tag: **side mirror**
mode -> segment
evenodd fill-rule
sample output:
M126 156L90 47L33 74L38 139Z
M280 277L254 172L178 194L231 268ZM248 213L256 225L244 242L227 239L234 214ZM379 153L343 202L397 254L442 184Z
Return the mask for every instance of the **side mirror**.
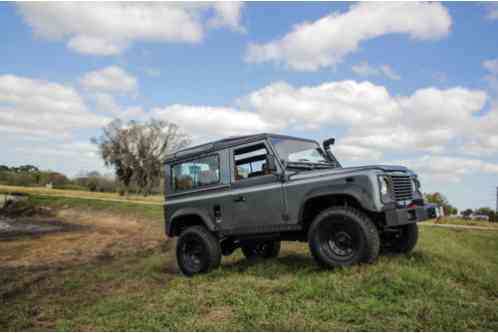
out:
M276 159L274 155L268 154L267 156L266 154L266 159L267 165L266 167L269 172L273 173L277 171L277 164Z

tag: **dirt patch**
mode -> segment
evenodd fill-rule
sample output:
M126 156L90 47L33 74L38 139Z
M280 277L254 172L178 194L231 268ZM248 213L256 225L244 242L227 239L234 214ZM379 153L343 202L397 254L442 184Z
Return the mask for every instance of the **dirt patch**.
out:
M97 260L107 260L120 254L133 253L157 247L164 241L164 234L161 224L155 221L147 221L141 217L137 216L111 214L104 212L70 208L51 212L50 216L36 214L32 216L9 217L3 216L0 220L0 236L0 257L0 267L41 266L60 264L68 265Z

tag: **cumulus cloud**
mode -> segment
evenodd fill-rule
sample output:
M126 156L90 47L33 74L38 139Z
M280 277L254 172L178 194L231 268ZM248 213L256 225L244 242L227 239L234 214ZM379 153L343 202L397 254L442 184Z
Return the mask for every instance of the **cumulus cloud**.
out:
M439 182L459 182L467 175L478 173L484 173L498 175L498 164L491 163L476 159L470 159L448 156L434 156L426 155L417 159L400 161L397 163L410 167L422 176L422 177Z
M20 3L18 6L21 14L37 35L54 40L67 40L67 46L74 51L86 54L106 56L120 53L135 41L199 43L202 39L207 26L218 27L226 27L233 30L243 30L240 24L242 3L121 3L117 2L97 3L82 3L55 2L42 4L38 3Z
M88 141L68 140L66 142L32 142L28 144L17 141L14 145L7 148L9 155L17 157L15 164L34 164L44 169L60 171L69 176L75 176L79 170L96 170L103 173L112 171L105 166L103 160L99 155L97 146Z
M253 43L249 45L245 59L249 63L260 63L270 61L283 64L292 69L303 71L315 71L323 67L330 67L336 65L347 55L357 50L361 42L389 34L406 34L415 39L426 40L432 40L442 38L449 33L452 21L448 12L444 6L439 3L401 3L393 2L380 5L376 3L361 3L352 5L346 13L332 13L313 22L304 22L293 27L292 31L281 38L265 44Z
M110 66L105 68L87 73L80 79L80 84L85 88L90 90L111 92L116 93L134 93L138 88L137 79L119 66Z
M177 104L161 108L154 108L151 112L151 116L173 122L183 128L186 132L191 134L196 142L206 141L215 138L270 131L276 129L270 122L266 122L260 115L254 112L242 111L229 108L204 106L182 105Z
M293 130L313 130L330 127L338 127L346 129L346 135L339 141L355 152L356 157L368 155L380 157L379 152L393 152L422 151L433 153L441 153L447 149L448 145L457 139L475 137L475 132L490 136L497 128L496 112L490 112L483 116L477 116L482 110L487 100L487 95L483 91L466 89L459 87L444 90L432 87L417 90L410 96L391 96L386 88L366 81L362 82L349 80L345 81L328 82L315 86L296 87L284 82L278 82L251 93L241 100L241 105L257 113L265 121L279 128L285 128Z
M0 75L0 132L27 134L31 136L40 136L69 137L73 129L101 127L108 122L109 118L90 112L83 99L74 88L56 83L11 75Z
M148 115L145 111L142 106L123 106L118 104L115 99L112 95L106 93L102 93L98 92L93 95L93 98L95 102L95 108L99 113L106 114L113 117L118 118L125 120L144 120Z
M378 67L372 66L367 63L369 62L362 62L352 66L352 71L356 74L362 76L377 76L382 75L392 80L399 80L401 79L400 75L395 72L389 65L382 65Z

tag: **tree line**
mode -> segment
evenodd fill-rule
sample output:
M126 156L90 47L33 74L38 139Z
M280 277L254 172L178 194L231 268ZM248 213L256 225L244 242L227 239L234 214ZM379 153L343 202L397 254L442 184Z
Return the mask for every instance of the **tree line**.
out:
M435 204L442 207L444 212L445 216L458 214L458 209L450 204L445 196L439 192L433 193L427 193L424 195L427 202ZM478 215L487 216L490 222L498 222L498 212L488 207L482 207L474 210L469 208L464 210L459 213L464 218L470 218L471 215Z

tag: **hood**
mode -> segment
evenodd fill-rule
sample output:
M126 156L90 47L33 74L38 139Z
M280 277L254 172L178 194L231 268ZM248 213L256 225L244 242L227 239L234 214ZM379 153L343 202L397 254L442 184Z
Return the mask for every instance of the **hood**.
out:
M365 166L351 167L331 169L316 169L307 171L303 171L296 175L290 178L303 178L324 176L328 175L337 174L346 174L353 173L370 171L375 170L383 172L404 172L411 175L415 173L403 166L389 165L367 165Z

